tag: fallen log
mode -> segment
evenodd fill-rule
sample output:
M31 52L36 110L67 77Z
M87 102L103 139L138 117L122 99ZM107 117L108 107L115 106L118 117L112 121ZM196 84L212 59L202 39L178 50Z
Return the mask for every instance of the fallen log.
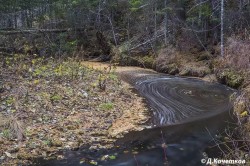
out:
M0 30L0 35L9 35L22 34L26 34L41 33L61 33L65 32L78 31L83 31L87 29L83 28L69 28L67 29L33 29L17 30Z

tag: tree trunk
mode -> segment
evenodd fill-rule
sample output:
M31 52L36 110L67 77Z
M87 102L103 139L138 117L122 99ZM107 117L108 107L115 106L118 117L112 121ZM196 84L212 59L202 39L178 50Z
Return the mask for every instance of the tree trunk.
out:
M166 7L167 9L167 0L165 0L164 3L164 8L165 12L164 19L164 30L165 32L164 33L165 45L167 45L168 29L168 17L167 13L168 15L167 11Z
M105 56L109 56L111 52L111 48L108 43L102 32L98 31L97 31L96 35L98 44L99 44L99 46Z
M221 55L223 58L224 54L224 0L221 0Z
M154 12L154 32L155 30L154 35L154 39L155 37L154 44L154 48L156 46L157 34L157 4L156 2L155 2L154 6L155 4L154 9L155 7Z
M116 38L113 24L110 16L109 15L108 20L109 20L112 32L114 41L116 46L117 46L117 42Z

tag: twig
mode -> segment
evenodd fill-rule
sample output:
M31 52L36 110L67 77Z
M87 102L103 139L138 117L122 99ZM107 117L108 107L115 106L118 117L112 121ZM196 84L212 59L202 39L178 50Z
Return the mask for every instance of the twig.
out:
M154 38L152 38L148 40L138 45L137 45L129 50L130 51L135 49L141 46L151 42L155 40L155 38ZM156 37L157 39L158 38L165 35L163 34L159 35Z
M167 146L164 140L163 134L161 130L162 142L162 146L164 153L164 158L167 162L167 157L166 148Z
M0 34L4 35L8 35L19 34L19 33L24 34L39 33L44 33L48 32L51 33L51 32L55 33L59 33L72 31L79 30L85 30L85 28L78 28L76 29L70 28L66 29L23 29L15 30L11 31L11 30L8 31L4 30L0 30Z
M226 155L224 151L222 149L218 143L211 134L209 130L208 129L207 127L206 129L212 139L216 144L220 150L223 154L225 156Z
M187 13L188 13L198 6L202 5L204 3L208 2L208 0L201 2L197 4L188 10Z
M138 162L135 155L134 154L134 158L136 162L137 166L139 166Z

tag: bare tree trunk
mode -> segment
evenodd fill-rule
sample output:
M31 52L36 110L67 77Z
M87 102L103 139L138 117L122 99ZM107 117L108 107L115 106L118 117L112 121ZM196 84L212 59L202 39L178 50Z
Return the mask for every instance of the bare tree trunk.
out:
M154 36L155 40L154 41L154 46L156 46L157 32L157 3L155 2L154 6L155 4L154 8L155 6L154 13L154 30L155 28Z
M128 16L127 29L127 36L128 40L127 38L128 44L128 51L127 49L129 56L130 54L130 13Z
M108 20L109 20L112 32L114 41L116 46L117 46L117 42L114 29L112 21L110 16L109 15Z
M164 11L165 9L164 22L164 28L165 26L164 30L165 32L164 33L164 37L165 45L167 45L167 41L168 31L168 17L166 7L167 9L167 0L165 0L164 3L164 9L165 7Z
M100 15L101 11L101 1L99 0L98 10L97 19L97 27L99 28L100 27L101 17Z
M223 58L224 54L224 0L221 0L221 55Z

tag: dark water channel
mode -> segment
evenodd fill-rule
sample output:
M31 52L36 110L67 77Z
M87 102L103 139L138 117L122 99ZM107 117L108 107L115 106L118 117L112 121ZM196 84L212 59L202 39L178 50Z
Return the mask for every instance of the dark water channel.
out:
M217 148L209 148L216 143L212 140L223 132L233 120L230 114L232 110L232 105L230 102L230 95L235 91L223 85L219 84L208 83L197 79L175 77L171 77L163 75L147 75L138 79L134 84L135 87L142 96L145 97L146 101L152 110L152 117L148 124L148 128L142 131L129 133L117 141L118 147L111 150L91 151L86 147L81 150L75 151L67 151L61 152L66 158L62 160L38 160L36 165L44 166L79 165L93 165L89 164L91 160L96 161L97 165L110 166L160 166L164 165L179 166L197 166L202 165L200 160L207 156L210 158L215 158L220 157L220 152ZM111 159L102 161L104 155L109 155Z

